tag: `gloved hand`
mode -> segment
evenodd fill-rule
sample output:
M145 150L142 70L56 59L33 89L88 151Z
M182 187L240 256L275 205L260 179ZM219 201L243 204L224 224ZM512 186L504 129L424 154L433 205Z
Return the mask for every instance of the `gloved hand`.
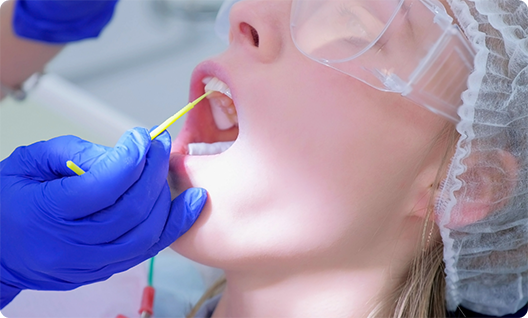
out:
M123 271L155 255L173 242L190 228L203 208L207 197L206 191L198 188L189 189L172 202L167 180L170 148L170 136L166 131L151 142L147 129L137 128L126 132L114 148L103 147L72 136L64 136L16 149L11 156L0 163L1 230L0 234L1 254L1 309L22 289L55 290L70 290L82 285L107 279L115 273ZM79 177L66 166L67 160L71 160L87 172Z
M112 17L117 0L16 0L13 21L13 27L16 34L22 37L52 43L64 43L89 38L97 37Z

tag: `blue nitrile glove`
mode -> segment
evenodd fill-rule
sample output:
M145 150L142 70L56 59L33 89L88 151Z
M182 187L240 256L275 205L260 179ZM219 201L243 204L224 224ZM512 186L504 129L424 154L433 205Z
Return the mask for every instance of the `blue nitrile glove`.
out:
M16 149L11 156L0 163L0 217L1 309L22 289L55 290L70 290L82 285L107 279L115 273L123 271L155 255L173 242L190 228L203 208L207 197L206 191L198 188L189 189L172 202L167 180L170 148L170 136L166 131L152 142L146 129L136 128L125 133L114 148L103 147L72 136L64 136ZM87 172L79 177L65 165L70 159Z
M13 20L13 28L15 33L22 37L45 42L54 43L64 43L89 38L97 37L112 17L117 0L17 0L15 4Z

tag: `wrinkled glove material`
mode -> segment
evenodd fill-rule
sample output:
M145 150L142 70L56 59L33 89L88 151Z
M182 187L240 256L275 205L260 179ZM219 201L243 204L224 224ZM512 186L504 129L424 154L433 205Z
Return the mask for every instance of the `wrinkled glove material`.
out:
M1 256L0 268L1 282L0 287L1 309L22 289L48 290L69 290L86 284L104 280L116 273L126 270L153 256L168 246L189 229L200 213L207 198L206 190L195 188L189 189L172 201L167 179L170 150L170 136L166 131L151 142L147 129L137 128L126 132L114 148L97 145L72 136L63 136L17 149L7 158L0 163L1 230L0 234ZM71 160L87 172L79 177L66 166L66 160Z

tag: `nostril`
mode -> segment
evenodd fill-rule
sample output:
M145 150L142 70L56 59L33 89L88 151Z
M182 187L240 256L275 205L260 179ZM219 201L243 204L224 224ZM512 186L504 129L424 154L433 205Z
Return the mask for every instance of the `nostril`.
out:
M253 42L253 44L255 47L259 47L259 35L257 30L250 25L244 22L240 24L240 29L243 34L247 36L250 36Z
M251 28L251 33L253 37L253 41L255 46L258 47L259 47L259 36L257 31L252 26Z

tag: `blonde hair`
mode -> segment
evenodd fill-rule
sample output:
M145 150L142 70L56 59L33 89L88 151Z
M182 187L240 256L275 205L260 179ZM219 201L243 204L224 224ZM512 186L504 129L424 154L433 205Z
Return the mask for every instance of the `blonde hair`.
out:
M443 259L443 243L440 241L426 251L423 251L419 256L414 259L405 279L389 298L381 302L370 314L368 318L385 317L388 312L392 318L426 317L431 318L446 317L445 294L445 285Z
M413 259L407 275L391 296L379 303L367 318L385 318L388 312L391 318L435 318L446 317L445 290L445 279L443 257L443 244L441 240L430 240L432 233L435 229L430 220L434 212L434 196L431 196L423 230L421 245L423 250ZM435 181L431 186L435 189L439 187L453 150L459 136L454 126L448 123L439 135L437 139L433 144L444 141L446 148ZM194 318L200 307L209 299L221 293L226 285L226 279L223 275L207 290L185 318Z
M207 289L202 296L194 306L190 312L186 315L186 318L193 318L197 315L196 314L202 305L208 300L223 292L225 288L226 284L226 280L225 276L222 275L218 280L214 282L212 286Z
M433 318L446 317L445 288L445 280L443 254L444 247L441 239L430 241L431 235L435 228L435 224L429 221L434 213L434 198L433 194L429 200L427 215L425 219L421 244L422 251L413 261L405 278L389 299L381 302L368 318L381 317L382 313L391 313L392 318L424 317ZM453 125L446 125L435 143L443 140L446 146L439 169L432 187L437 190L442 180L458 138L460 136Z

